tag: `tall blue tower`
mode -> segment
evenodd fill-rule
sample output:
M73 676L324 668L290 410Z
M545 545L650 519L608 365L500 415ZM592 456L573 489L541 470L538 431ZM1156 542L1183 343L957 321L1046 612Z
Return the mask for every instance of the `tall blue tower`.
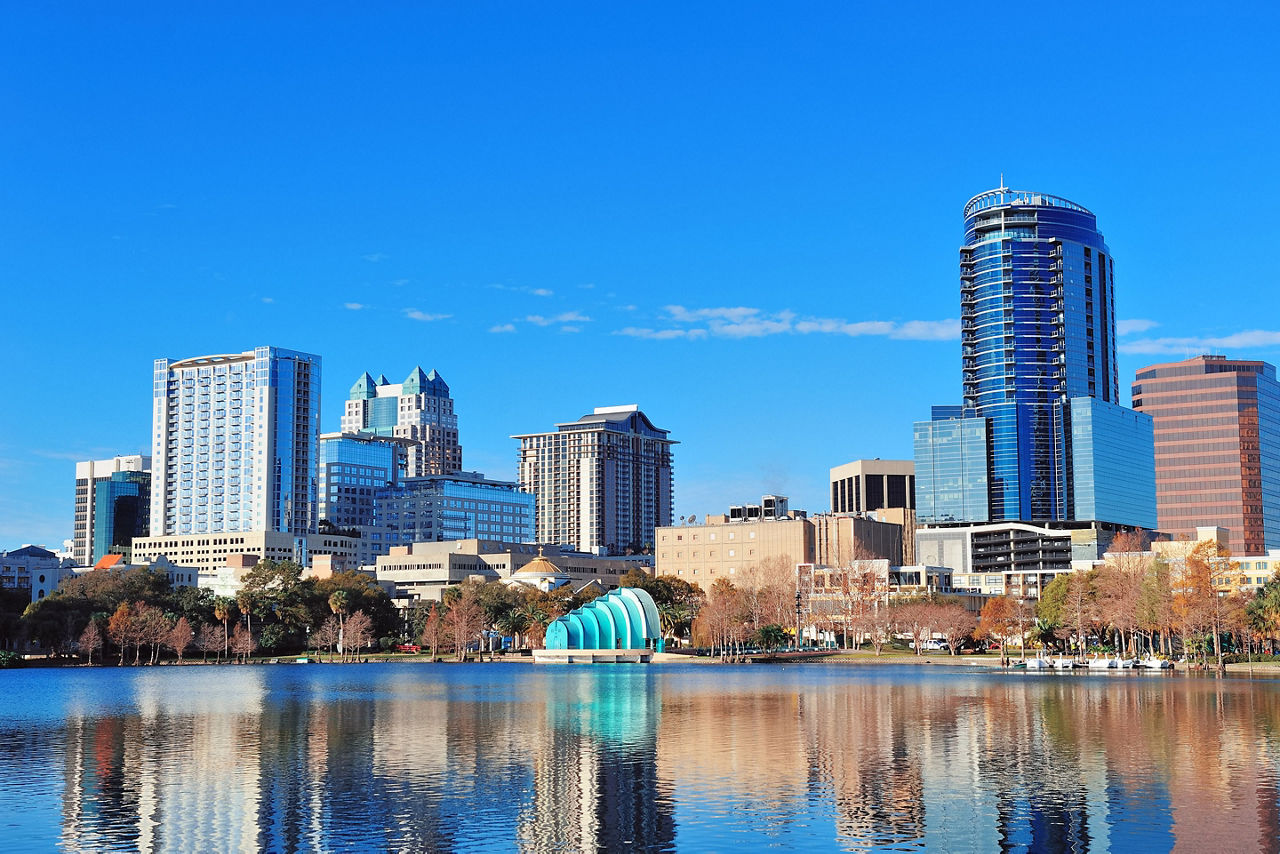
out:
M915 424L917 511L922 522L1049 521L1095 520L1154 528L1154 454L1150 419L1119 405L1115 339L1114 262L1091 211L1056 195L999 188L974 196L964 207L964 244L960 251L963 406L935 407L932 420Z

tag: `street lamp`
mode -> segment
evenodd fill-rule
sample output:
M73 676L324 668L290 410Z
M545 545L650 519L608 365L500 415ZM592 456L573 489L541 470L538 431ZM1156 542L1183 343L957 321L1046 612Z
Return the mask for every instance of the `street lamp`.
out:
M800 649L802 641L802 635L801 616L802 612L801 595L798 589L795 596L796 620L796 636L795 640L797 652Z

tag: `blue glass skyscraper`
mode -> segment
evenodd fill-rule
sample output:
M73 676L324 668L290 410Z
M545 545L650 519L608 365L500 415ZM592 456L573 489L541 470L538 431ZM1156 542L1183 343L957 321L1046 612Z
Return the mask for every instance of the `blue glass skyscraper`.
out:
M1151 528L1155 525L1154 460L1151 420L1119 405L1115 350L1114 263L1092 212L1059 196L1000 188L974 196L964 207L964 244L960 251L963 407L935 407L933 420L916 424L917 507L922 522L1041 521L1095 520ZM983 464L975 464L972 437L985 433L986 455ZM985 479L986 507L975 507L973 496Z

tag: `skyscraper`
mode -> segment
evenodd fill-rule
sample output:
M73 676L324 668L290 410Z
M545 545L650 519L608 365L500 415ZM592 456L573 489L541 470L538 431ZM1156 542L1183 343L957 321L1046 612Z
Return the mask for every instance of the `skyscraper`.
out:
M393 384L383 374L376 380L367 372L352 386L341 423L342 433L370 433L376 436L393 437L409 440L405 476L414 477L459 472L462 467L462 449L459 443L458 424L449 387L435 369L427 373L416 366L404 383Z
M115 547L128 547L133 536L146 536L149 532L150 484L151 457L142 455L126 455L106 460L77 462L76 467L76 488L72 556L79 565L91 565Z
M931 421L917 423L915 430L917 510L921 522L1048 521L1099 521L1150 528L1155 525L1151 420L1119 405L1115 351L1114 262L1091 211L1055 195L1000 188L974 196L964 207L964 244L961 250L962 406L935 407Z
M518 477L521 489L535 494L535 530L537 542L574 545L580 550L615 555L652 546L656 527L671 525L673 511L672 446L668 431L657 428L635 405L598 408L574 422L558 424L556 431L512 436L521 442Z
M260 531L305 534L316 531L317 465L321 357L276 347L260 347L243 353L155 361L153 391L153 462L151 517L151 536Z
M1280 545L1280 388L1273 365L1259 361L1230 360L1220 355L1201 355L1184 361L1152 365L1138 370L1132 390L1134 408L1154 418L1157 509L1160 530L1169 534L1195 536L1195 528L1213 526L1229 529L1229 547L1238 554L1260 555Z

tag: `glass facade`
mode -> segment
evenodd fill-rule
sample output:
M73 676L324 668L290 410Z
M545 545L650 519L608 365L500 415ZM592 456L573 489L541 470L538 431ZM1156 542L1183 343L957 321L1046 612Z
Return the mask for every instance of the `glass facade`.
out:
M1085 396L1070 400L1072 494L1075 517L1081 519L1118 520L1147 529L1157 528L1155 456L1151 416Z
M129 557L133 537L147 537L150 529L150 493L151 473L143 471L122 471L112 473L109 478L96 483L92 551L89 562L93 564L107 554L122 553Z
M462 469L462 449L459 443L458 425L449 386L435 370L426 373L419 365L402 383L392 384L384 374L375 379L366 371L350 389L341 424L342 432L346 434L364 433L407 440L404 474L409 477L456 473Z
M320 356L280 348L261 347L239 354L205 356L176 361L156 359L153 377L153 469L151 510L153 535L258 531L278 531L305 535L315 530L320 379Z
M403 443L368 435L328 434L320 437L319 454L319 518L322 525L326 522L339 530L374 526L374 500L378 490L397 485L404 465L405 449Z
M1280 546L1280 387L1273 366L1265 362L1227 359L1223 356L1205 355L1179 362L1154 365L1138 370L1132 390L1134 407L1154 418L1156 490L1160 530L1173 534L1194 536L1196 527L1217 526L1230 531L1229 547L1237 554L1260 554Z
M960 465L952 449L931 450L933 430L916 425L917 504L921 521L1068 521L1087 518L1076 509L1072 459L1071 399L1086 398L1116 405L1118 398L1113 292L1114 264L1092 213L1078 204L1047 194L1001 188L973 197L964 208L964 244L960 251L963 409L986 424L986 466L980 476L971 464ZM958 417L938 407L933 418L939 440L954 444L961 427L945 423ZM1106 443L1111 421L1091 433L1094 454ZM975 510L969 495L980 487L985 490L984 511ZM1094 501L1094 507L1122 507L1124 502ZM1137 516L1104 520L1137 525ZM1100 487L1085 490L1095 499Z
M386 554L392 545L474 538L513 543L532 542L534 537L534 495L520 491L515 483L487 480L477 473L462 473L452 476L433 476L405 479L400 485L376 490L374 495L375 525L365 538L371 555Z
M988 512L987 442L988 438L988 421L961 407L935 407L932 421L917 422L914 426L914 441L916 466L917 518L934 522L986 521Z

